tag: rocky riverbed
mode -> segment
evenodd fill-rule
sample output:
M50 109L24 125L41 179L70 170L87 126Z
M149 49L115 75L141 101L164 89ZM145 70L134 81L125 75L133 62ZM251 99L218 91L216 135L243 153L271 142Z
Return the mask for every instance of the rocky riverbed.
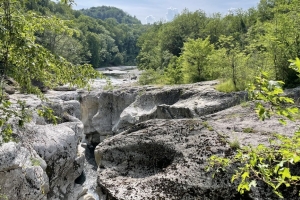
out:
M109 90L104 90L102 86L95 85L92 91L77 90L73 91L49 91L46 95L49 100L46 104L53 108L55 112L61 119L58 125L49 124L46 120L34 113L32 122L28 124L22 129L14 128L19 141L3 144L0 148L0 194L6 195L10 199L82 199L127 199L270 199L276 199L271 192L262 187L255 190L246 196L239 195L235 189L236 185L229 183L230 173L218 175L217 179L212 179L211 174L205 171L208 157L212 155L222 155L230 153L234 153L229 143L236 140L240 145L254 145L267 142L274 132L286 134L291 134L298 129L299 122L290 122L284 127L274 118L263 122L258 120L252 103L246 101L248 95L244 92L239 92L227 94L219 92L214 89L217 81L211 81L186 85L170 86L139 86L120 84ZM29 108L36 108L45 103L31 95L14 94L9 97L14 103L18 98L26 101ZM288 93L296 99L299 98L299 89L294 89ZM289 199L296 199L299 197L291 195Z

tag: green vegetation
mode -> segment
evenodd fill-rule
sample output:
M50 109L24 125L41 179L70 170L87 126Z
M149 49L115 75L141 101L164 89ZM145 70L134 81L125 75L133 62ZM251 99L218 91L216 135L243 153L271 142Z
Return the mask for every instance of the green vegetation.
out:
M141 24L141 23L135 16L133 17L122 10L115 7L107 6L102 6L98 7L92 7L88 9L83 9L79 11L86 15L96 19L106 20L107 19L112 18L116 19L118 23L131 24Z
M222 91L227 92L239 90L244 90L250 84L254 82L253 77L258 76L261 70L268 72L270 79L277 80L283 80L289 88L299 83L299 79L289 67L288 59L299 57L300 39L300 28L298 25L300 22L300 8L298 0L261 0L257 7L246 10L239 9L224 15L217 13L212 15L208 15L203 11L200 10L192 12L185 10L171 22L165 23L160 22L153 25L143 34L139 37L137 45L141 49L136 59L139 69L146 70L147 76L147 81L141 81L141 84L172 84L191 83L205 80L220 79L222 83L216 88Z
M40 166L41 164L40 160L35 158L31 158L30 161L31 159L32 166Z
M75 1L68 1L71 6L61 3L49 0L38 1L34 0L26 0L25 7L26 11L31 11L43 16L54 16L59 19L63 19L65 26L73 29L75 34L70 35L65 32L50 31L52 24L43 28L45 30L36 33L38 43L50 50L52 54L61 56L74 64L90 64L95 68L107 66L130 65L135 65L135 60L139 50L136 45L137 39L148 27L143 25L135 18L130 16L119 9L104 6L78 11L72 9L72 4Z
M249 128L244 128L243 131L245 133L255 133L255 130L253 128L247 127Z
M0 199L8 200L8 197L7 196L0 193ZM0 190L1 192L1 187Z
M114 85L113 87L111 80L108 78L106 78L106 84L103 89L106 90L110 91L114 89Z
M54 115L54 111L50 108L46 106L42 106L42 108L38 109L37 110L38 115L45 118L47 120L51 123L56 124L58 123L58 120L60 120L59 117L58 117Z
M243 108L248 107L250 106L250 103L247 101L245 100L240 103L241 107L245 107Z
M205 71L208 71L209 67L209 58L208 56L213 53L214 48L212 44L210 44L208 36L204 41L200 38L195 40L190 39L185 42L183 47L183 51L180 57L181 57L182 70L183 76L183 82L185 83L198 82L206 79L206 77L201 77L205 74L209 74Z
M233 82L232 79L229 79L229 80L219 83L221 84L216 85L216 90L219 90L217 91L228 93L236 91L236 87L235 87Z
M209 125L207 121L203 121L205 122L202 122L202 125L210 131L214 131L213 127Z
M231 149L236 150L241 148L239 140L236 138L232 141L230 141L228 142Z
M238 150L234 157L223 157L213 156L210 158L208 168L210 169L219 171L220 169L225 170L232 165L236 164L239 166L231 178L231 182L237 181L238 185L237 190L242 194L251 190L252 187L256 187L259 182L263 182L273 190L273 192L281 198L284 198L282 191L283 189L290 188L295 191L295 188L300 197L299 186L300 178L299 173L295 170L299 167L300 157L299 149L300 145L300 131L296 131L292 137L284 136L280 134L276 134L274 139L269 141L269 145L260 144L256 147L246 146ZM294 101L290 98L281 95L284 93L282 89L283 81L268 81L268 73L261 73L261 76L256 78L256 83L249 87L249 94L254 100L258 100L256 104L256 111L260 119L264 120L274 115L281 116L279 120L284 126L286 123L286 119L294 120L292 116L298 112L298 109L293 105ZM300 60L296 59L292 65L293 70L294 68L299 74L300 70Z
M0 31L0 80L1 85L0 104L0 111L1 115L0 120L0 143L14 140L11 122L11 120L17 120L17 124L21 127L30 120L31 112L23 101L18 101L18 105L14 105L9 101L5 99L4 90L6 83L6 77L11 77L16 81L23 92L35 94L44 99L41 90L33 82L41 83L44 87L50 88L55 87L61 84L69 84L73 86L83 87L87 86L90 80L99 76L98 72L93 69L91 65L87 64L75 64L60 56L46 47L40 44L40 35L49 34L63 35L67 37L71 37L77 34L77 30L69 27L70 22L60 19L55 16L44 16L27 9L30 1L8 0L0 0L0 22L1 26ZM44 117L49 118L55 122L56 118L53 114L52 110L48 108L43 108L37 112ZM67 1L68 4L73 1Z
M4 142L8 142L15 139L13 137L12 124L8 122L13 118L17 120L17 124L21 127L23 127L25 123L30 121L31 119L31 111L26 108L25 102L21 101L18 101L18 108L16 109L12 104L10 101L4 100L1 98L4 96L0 96L0 111L2 114L0 118L0 131L1 129L0 136L0 145Z

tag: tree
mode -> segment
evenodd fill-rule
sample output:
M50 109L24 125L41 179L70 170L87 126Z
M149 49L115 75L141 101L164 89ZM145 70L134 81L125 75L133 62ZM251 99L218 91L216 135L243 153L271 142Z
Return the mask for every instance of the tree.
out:
M91 55L91 59L90 64L95 68L99 67L100 61L100 40L98 36L98 34L92 33L88 33L87 38L88 45L92 56Z
M230 73L229 77L233 82L235 89L237 89L238 81L238 69L240 58L243 57L243 56L240 50L238 44L231 35L227 37L222 35L219 40L219 46L225 50L225 54L223 55L221 59L224 61L225 71L229 71Z
M166 84L179 84L183 82L183 76L182 72L181 61L179 57L173 56L170 61L168 65L169 66L165 68L164 73L163 79L164 79Z
M60 0L61 3L64 4L71 6L76 3L75 2L74 0Z
M74 65L62 57L54 55L48 50L36 42L35 33L42 31L46 27L50 27L54 32L61 33L73 34L74 30L67 27L63 21L55 17L46 17L40 16L31 11L24 12L24 1L14 0L0 0L0 22L1 26L0 31L0 63L1 87L3 92L3 85L7 76L14 78L25 92L42 95L38 87L34 86L31 82L34 80L42 82L47 87L51 88L61 84L66 84L75 85L79 87L87 86L91 78L98 78L98 73L89 65ZM11 103L5 100L2 92L0 95L0 112L2 113L0 121L1 135L4 141L8 141L12 132L10 126L7 122L11 117L17 117L20 125L24 124L26 114L24 105L20 103L21 108L18 113L10 108Z
M290 63L288 61L289 57L290 58L298 57L300 53L300 35L299 33L300 29L299 25L300 9L297 1L290 1L290 3L283 1L276 1L273 10L272 8L273 16L272 20L268 21L264 23L264 28L266 32L260 39L262 44L264 45L269 55L272 60L272 66L273 64L276 79L282 80L289 85L293 84L298 81L298 77L295 75L294 71L289 68Z
M181 56L183 69L182 70L184 73L184 78L183 76L184 83L191 83L209 79L207 71L207 68L209 68L208 61L209 61L208 56L213 52L214 48L214 46L209 42L210 38L208 37L204 40L200 38L195 40L189 39L185 44L184 42L183 52Z
M141 24L141 22L135 17L133 17L126 13L122 10L115 7L107 6L102 6L98 7L92 7L88 9L83 9L79 11L86 15L94 18L104 20L108 18L114 18L116 19L118 23L129 24Z

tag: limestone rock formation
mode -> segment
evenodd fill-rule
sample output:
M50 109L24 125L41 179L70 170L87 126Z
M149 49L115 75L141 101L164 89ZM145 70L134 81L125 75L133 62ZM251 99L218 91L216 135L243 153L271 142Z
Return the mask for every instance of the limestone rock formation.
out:
M130 105L135 99L138 94L138 88L133 88L128 90L106 91L101 90L97 91L93 91L89 93L82 95L81 99L82 121L84 125L84 132L89 142L94 144L98 144L106 138L111 136L114 134L112 131L114 124L117 124L124 109Z
M150 86L125 88L121 87L112 91L106 91L100 90L82 95L81 102L84 127L89 143L97 144L106 138L121 132L129 128L134 124L151 119L170 119L193 118L198 117L219 111L237 104L246 98L246 92L240 92L227 94L216 91L214 88L216 81L198 83L186 85L158 87Z
M46 163L35 151L31 151L20 144L9 142L11 143L6 143L0 146L0 187L0 196L8 197L8 199L47 199L44 193L49 193L49 181L48 177L46 173Z
M96 160L99 166L98 183L101 188L103 193L110 199L133 199L137 200L144 199L214 199L225 197L228 199L234 198L236 194L234 187L229 187L227 182L214 182L209 174L205 170L205 164L208 157L213 154L223 154L229 151L228 147L224 145L217 133L211 132L202 125L202 120L187 119L185 120L152 120L141 123L118 135L106 140L97 146L95 153Z
M234 155L234 150L229 144L236 141L241 145L256 145L260 143L267 143L273 132L278 132L289 135L299 128L299 122L288 123L285 128L275 119L262 122L258 120L254 112L253 104L245 102L247 96L245 92L239 92L227 94L214 90L215 80L196 84L160 87L156 86L144 86L120 87L111 91L101 89L92 91L49 91L46 95L49 101L45 103L31 95L17 94L10 95L10 99L14 104L19 99L25 100L29 108L41 108L43 104L52 107L56 115L60 118L56 127L47 120L33 112L33 120L22 129L14 128L16 142L11 142L0 146L0 196L5 195L11 199L29 200L34 199L47 199L51 200L64 199L72 200L83 199L96 199L93 193L97 193L104 199L181 199L277 199L263 184L246 196L242 196L236 192L236 185L229 182L233 168L226 173L219 173L216 179L212 179L211 174L205 171L207 158L214 154L227 156ZM97 179L98 187L85 188L84 178L90 178ZM91 157L85 162L85 155L94 155L94 152L84 151L94 149L90 144L97 145L95 155L97 167ZM296 99L300 96L299 90L295 89L286 93ZM293 192L288 191L288 199L297 199ZM80 143L86 139L89 144Z
M17 142L12 142L4 144L0 147L0 194L11 199L20 199L24 200L41 199L77 199L84 189L74 181L82 174L85 159L85 155L80 143L83 137L83 125L81 121L80 103L75 100L77 94L69 94L49 96L48 106L52 107L57 115L61 118L60 124L56 125L49 124L47 120L34 113L32 122L28 124L23 128L14 127ZM26 101L30 108L37 108L41 107L43 103L37 98L31 95L16 94L11 96L11 101L14 102L18 99L22 99Z
M26 137L25 144L30 144L37 153L40 156L44 159L47 165L45 171L47 174L50 181L50 190L47 194L48 199L55 198L63 199L69 194L73 193L74 187L74 182L76 178L80 176L83 170L84 162L84 154L80 154L78 150L78 145L81 140L83 131L83 127L82 123L74 122L70 122L64 123L55 126L51 125L35 125L27 127L27 131L31 134Z
M155 119L136 124L127 130L111 138L105 140L96 147L95 156L98 166L98 185L102 189L100 194L105 196L109 199L133 199L137 200L146 199L205 199L209 200L216 199L279 199L267 186L260 182L252 192L241 196L236 190L237 185L229 183L234 167L225 173L217 173L213 180L211 173L206 172L207 160L211 155L218 155L233 156L236 150L229 144L236 141L240 146L247 145L256 145L260 143L268 144L268 139L272 137L272 133L277 132L289 135L298 129L300 122L290 122L284 128L276 119L259 121L254 111L253 104L247 103L196 119ZM284 195L289 199L298 199L298 193L291 189Z

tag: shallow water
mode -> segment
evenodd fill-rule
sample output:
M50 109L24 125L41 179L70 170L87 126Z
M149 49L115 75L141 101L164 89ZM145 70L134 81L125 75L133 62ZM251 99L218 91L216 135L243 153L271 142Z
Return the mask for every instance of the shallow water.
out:
M114 85L129 84L137 82L139 76L141 72L138 70L136 66L117 66L119 67L115 67L99 68L95 70L102 72L103 73L105 77L109 78L113 86ZM104 77L104 79L96 79L92 85L92 88L97 88L104 87L106 84L107 86L107 81Z

